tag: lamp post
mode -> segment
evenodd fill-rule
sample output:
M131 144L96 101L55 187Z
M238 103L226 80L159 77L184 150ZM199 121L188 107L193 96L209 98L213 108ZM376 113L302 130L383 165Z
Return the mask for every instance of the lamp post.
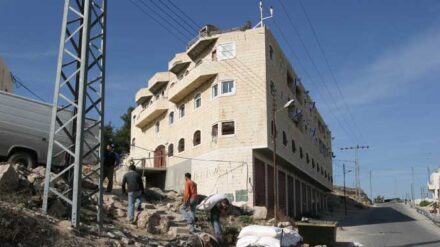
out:
M273 97L273 104L272 123L273 123L272 127L273 153L273 169L274 177L273 181L274 199L274 212L275 226L277 225L278 217L278 186L277 180L278 182L278 176L276 160L276 114L282 110L283 110L293 105L294 101L293 99L288 101L283 107L277 110L276 109L276 100L274 95Z

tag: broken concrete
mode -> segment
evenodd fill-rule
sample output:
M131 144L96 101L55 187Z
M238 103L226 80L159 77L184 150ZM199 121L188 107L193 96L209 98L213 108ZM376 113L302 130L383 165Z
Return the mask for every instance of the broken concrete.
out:
M13 167L12 165L8 164L4 165L0 165L0 192L11 192L15 191L18 187L19 183L19 179L17 173Z
M254 220L265 220L267 217L267 208L265 207L255 206L253 209L253 214L252 216Z

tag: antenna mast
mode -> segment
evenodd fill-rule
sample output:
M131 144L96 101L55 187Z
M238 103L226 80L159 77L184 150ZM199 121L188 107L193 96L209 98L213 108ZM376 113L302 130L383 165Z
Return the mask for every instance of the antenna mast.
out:
M273 18L273 10L274 12L272 5L269 10L270 10L270 16L265 17L263 16L264 14L264 7L262 2L261 0L259 4L260 12L260 21L254 28L260 27L264 27L265 26L264 24L264 20L268 19Z

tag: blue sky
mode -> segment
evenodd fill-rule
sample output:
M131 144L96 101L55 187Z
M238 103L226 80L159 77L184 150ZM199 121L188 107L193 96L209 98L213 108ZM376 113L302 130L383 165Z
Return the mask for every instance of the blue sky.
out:
M368 191L368 170L373 170L373 195L382 194L388 197L410 193L411 167L415 169L415 193L420 194L420 186L426 186L427 166L433 169L440 165L440 130L439 98L440 38L440 2L434 0L376 1L332 1L302 0L342 92L344 96L343 100L331 76L298 0L283 1L286 8L319 72L315 69L283 10L279 0L268 0L264 3L275 7L275 23L270 20L266 22L277 38L306 86L333 132L334 139L333 146L337 160L351 160L355 154L338 148L359 144L370 145L370 149L360 152L362 187ZM134 94L140 88L146 86L146 81L154 72L166 70L168 62L176 52L184 51L184 44L146 16L127 0L109 1L108 15L107 80L107 120L117 126L121 124L119 117L129 105L134 105ZM56 61L62 17L63 1L0 0L0 54L5 60L11 71L48 102L52 101L56 67ZM211 23L223 28L237 27L249 19L255 24L259 16L258 1L204 1L200 0L182 1L172 0L200 24ZM337 185L342 183L342 161L334 161L334 178ZM281 35L285 36L299 59L293 56ZM353 185L353 172L347 175L347 185ZM15 93L30 96L23 88L17 88ZM319 73L330 91L326 90ZM188 41L191 35L180 38Z

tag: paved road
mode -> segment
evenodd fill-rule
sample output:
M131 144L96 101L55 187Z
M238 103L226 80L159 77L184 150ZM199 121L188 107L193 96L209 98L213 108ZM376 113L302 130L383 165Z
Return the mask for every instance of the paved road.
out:
M436 247L440 247L440 227L435 225L425 217L419 214L414 210L403 204L393 203L386 203L373 208L362 214L349 218L340 222L342 229L338 229L338 241L340 246L351 246L346 243L355 241L360 243L367 247L398 247L409 246Z

